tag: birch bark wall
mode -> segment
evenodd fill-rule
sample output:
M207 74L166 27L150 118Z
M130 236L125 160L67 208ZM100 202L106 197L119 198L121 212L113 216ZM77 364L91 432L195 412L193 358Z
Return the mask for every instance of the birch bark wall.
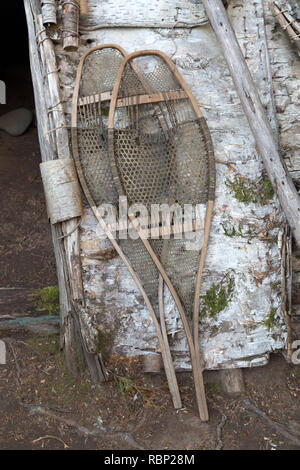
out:
M287 35L276 22L267 6L267 1L265 1L265 7L266 29L268 44L272 60L271 64L275 101L278 123L280 139L281 152L290 173L299 191L300 185L300 91L300 52L291 43ZM295 302L293 310L296 314L300 315L299 298L300 272L299 260L293 257L293 295ZM291 0L288 5L289 13L300 22L300 4L295 0ZM287 8L286 3L281 0L277 2L279 6Z
M266 23L266 28L268 43L272 60L271 64L277 116L280 133L282 153L292 177L299 187L300 171L300 103L300 52L294 47L291 44L288 37L275 21L266 5L265 7ZM298 19L300 23L300 5L297 9L291 11L296 19L298 11Z
M240 367L266 364L270 351L284 348L287 340L287 313L282 291L286 284L285 257L286 232L285 219L265 177L262 161L257 153L252 135L238 99L229 73L213 32L208 23L200 0L138 2L115 0L104 1L88 0L89 14L86 24L82 25L81 46L77 52L68 53L62 50L57 31L53 31L59 72L61 91L68 124L76 69L80 58L87 49L97 44L118 43L128 52L144 49L160 49L171 57L196 97L204 114L211 132L217 160L217 199L203 285L203 295L211 289L225 292L224 308L214 316L205 315L200 324L201 347L205 369ZM82 275L86 304L84 308L78 305L82 327L90 352L97 352L99 347L110 353L120 355L138 355L156 351L158 346L154 327L140 294L130 276L108 241L103 239L96 220L89 209L85 207L80 232ZM286 59L286 53L280 52L282 37L272 36L273 22L268 12L266 26L264 20L264 10L268 8L267 1L232 0L228 12L273 128L279 138L275 107L286 94L280 90L280 82L275 82L275 103L272 91L272 68L278 68L283 55L284 69L280 70L287 90L288 100L294 100L299 88L300 79L288 82L289 75L296 72L295 65ZM188 350L178 313L167 290L165 295L168 330L177 369L190 369ZM292 104L286 112L284 102L280 120L285 116L286 125L299 112ZM213 313L202 299L202 310ZM267 40L271 42L271 56L268 55ZM293 152L290 157L296 162L297 158Z

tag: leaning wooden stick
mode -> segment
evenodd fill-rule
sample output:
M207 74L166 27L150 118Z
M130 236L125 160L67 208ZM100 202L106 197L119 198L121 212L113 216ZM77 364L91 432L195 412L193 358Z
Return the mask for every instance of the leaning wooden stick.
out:
M300 198L294 185L281 158L271 127L263 106L242 52L221 0L203 0L207 15L213 28L222 50L235 85L237 93L239 97L257 145L258 150L263 160L266 170L279 199L280 203L289 223L296 241L300 247Z
M282 9L278 6L276 2L269 3L273 15L282 28L282 29L286 31L290 39L296 46L300 51L300 25L295 18L292 17L287 11Z

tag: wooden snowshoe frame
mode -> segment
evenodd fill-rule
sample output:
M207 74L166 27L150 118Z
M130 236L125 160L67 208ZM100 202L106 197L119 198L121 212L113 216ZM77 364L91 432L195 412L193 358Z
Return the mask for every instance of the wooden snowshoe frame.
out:
M107 191L101 187L95 188L100 182L105 183L105 176L107 176L108 168L106 168L106 172L100 171L100 181L95 179L97 171L88 172L89 160L88 162L89 154L86 161L83 161L82 156L83 152L80 144L82 127L86 121L88 137L83 139L83 144L88 145L90 139L94 139L93 132L96 132L96 137L100 138L104 136L105 129L101 120L101 96L105 97L104 101L109 100L112 90L106 90L100 94L94 89L94 93L80 96L80 92L82 76L86 62L95 53L106 50L116 51L126 58L126 52L119 46L115 44L106 44L108 45L97 46L89 50L82 58L78 67L72 103L72 136L73 154L79 178L83 191L88 202L101 227L126 266L140 291L143 297L150 314L155 327L169 387L175 409L181 408L182 406L178 385L170 351L166 327L164 317L160 315L160 324L158 320L150 300L140 280L120 246L113 235L111 227L107 226L97 207L100 203L105 201L116 204L116 194L108 190L109 196L108 200L101 198L102 194L99 195L99 190L107 194ZM97 150L101 153L99 162L103 166L109 162L108 155L108 148L102 144L101 148ZM111 178L108 178L108 185L112 187L113 183ZM92 149L91 154L94 159L95 154L95 149ZM95 70L91 70L91 77L94 77ZM96 126L89 130L88 125ZM100 108L96 108L96 104L100 104ZM112 77L114 82L116 77ZM81 109L87 107L85 111ZM97 112L93 116L93 111ZM100 128L100 135L98 132Z
M139 235L141 241L159 271L161 277L159 294L160 306L163 301L162 286L161 280L164 281L173 297L181 318L189 347L192 366L198 407L201 420L208 421L208 415L200 356L199 337L199 316L201 284L211 225L215 193L215 164L212 144L210 134L205 120L191 91L170 59L160 51L148 50L133 53L127 56L120 67L111 98L108 125L109 153L114 182L119 195L127 196L130 202L156 203L157 199L150 194L153 189L153 194L158 195L164 180L159 180L160 170L156 179L152 177L151 184L147 185L150 175L145 175L140 171L139 176L142 188L148 187L148 192L144 189L140 190L140 196L136 201L135 194L140 189L130 180L134 167L129 166L130 171L126 173L127 162L124 163L124 148L129 149L128 156L130 161L130 154L140 155L145 148L152 147L143 143L147 141L147 129L140 130L142 120L148 112L148 123L155 120L157 125L156 133L161 126L162 133L165 137L165 148L171 139L167 136L186 126L191 126L198 131L199 143L201 136L206 164L202 168L205 180L202 184L200 202L206 202L206 212L203 242L195 282L193 309L193 334L192 334L183 304L174 285L163 264L167 255L168 247L162 245L160 256L152 243L141 235L140 228L134 216L129 217ZM169 72L169 79L174 81L173 89L163 90L158 102L156 96L158 90L154 89L149 93L152 85L151 80L154 76L140 73L136 75L135 80L132 74L137 67L135 60L146 56L150 59L159 58L164 68L162 76ZM193 117L178 124L176 112L169 107L172 100L188 102L190 113ZM156 166L159 153L151 160L151 148L143 166ZM123 104L127 109L127 115L120 128L120 114L116 119L116 114ZM169 202L181 196L174 196L176 189L169 190ZM160 103L153 109L142 109L153 102ZM173 149L165 151L169 158L172 153L177 152ZM165 109L157 109L163 102ZM173 127L170 131L169 122L173 122ZM121 149L123 139L127 140ZM136 105L136 113L131 109ZM190 143L195 141L195 133ZM139 145L141 137L143 144ZM144 98L148 95L148 101ZM136 165L137 169L140 161Z

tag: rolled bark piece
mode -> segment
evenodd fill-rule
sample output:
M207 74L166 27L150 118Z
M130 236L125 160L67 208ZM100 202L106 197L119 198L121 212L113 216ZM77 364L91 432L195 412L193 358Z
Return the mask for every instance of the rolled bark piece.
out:
M69 52L76 51L79 45L79 15L80 9L79 4L79 0L65 0L63 4L63 49Z
M246 115L260 154L271 182L276 192L282 208L285 214L294 236L297 244L300 246L300 198L296 189L279 154L277 145L268 119L263 106L242 52L221 0L203 0L203 4L206 10L207 15L218 40L229 69L244 111Z
M55 24L57 23L56 12L56 1L54 0L41 0L43 23L45 25L51 24Z
M44 186L48 215L52 224L65 221L82 215L82 202L79 184L73 159L60 159L41 163L40 166L42 178Z
M88 13L88 9L87 0L80 0L80 19L85 20L87 17Z
M276 3L277 2L273 2L269 4L273 15L282 28L282 29L286 31L290 39L296 46L300 51L300 24L286 11L281 9Z

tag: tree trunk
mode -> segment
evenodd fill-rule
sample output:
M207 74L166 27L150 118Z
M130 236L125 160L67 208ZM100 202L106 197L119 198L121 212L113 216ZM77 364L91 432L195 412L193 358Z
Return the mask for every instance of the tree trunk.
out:
M60 92L55 54L52 41L48 38L42 23L41 8L39 0L24 0L28 30L31 71L33 81L40 147L43 162L53 160L57 158L70 158L69 137ZM78 315L79 305L84 305L84 299L81 275L80 250L79 245L78 220L74 218L69 221L55 224L51 224L51 229L55 255L60 296L61 328L61 345L65 350L67 364L70 371L76 374L82 372L83 364L87 365L93 379L98 382L106 380L106 375L102 363L101 356L97 353L89 352L81 329ZM64 238L68 233L72 234Z

